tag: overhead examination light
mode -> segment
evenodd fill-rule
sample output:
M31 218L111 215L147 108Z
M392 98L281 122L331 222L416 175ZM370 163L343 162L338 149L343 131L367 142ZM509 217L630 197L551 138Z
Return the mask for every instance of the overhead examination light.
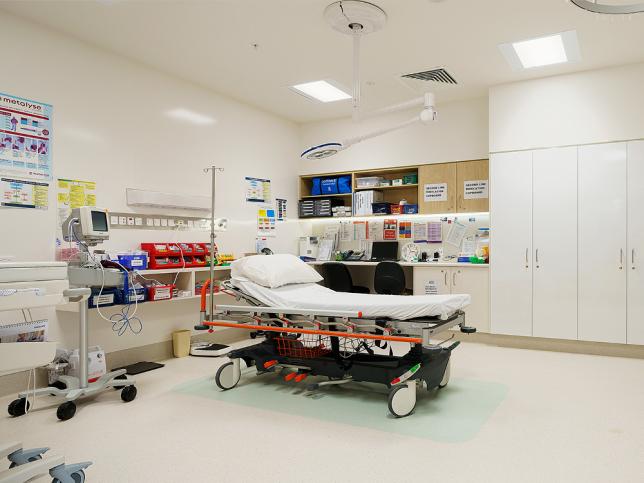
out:
M422 97L388 107L366 114L360 112L360 85L359 66L360 40L363 35L375 32L383 28L387 19L386 13L379 7L371 3L360 0L345 0L332 3L325 9L324 17L333 29L347 35L351 35L353 39L353 119L357 120L423 106L421 112L412 118L401 123L344 140L323 143L309 148L302 152L301 158L310 160L321 159L331 156L359 142L396 130L403 128L418 122L428 123L436 119L435 100L433 94L427 93Z
M619 15L624 15L640 13L644 13L644 2L640 2L627 4L623 3L613 4L608 4L596 1L582 0L569 0L578 7L591 12L600 14Z

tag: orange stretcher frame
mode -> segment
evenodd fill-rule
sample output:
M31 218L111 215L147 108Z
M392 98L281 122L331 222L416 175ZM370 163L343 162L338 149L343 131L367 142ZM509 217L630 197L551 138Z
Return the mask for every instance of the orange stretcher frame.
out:
M418 343L422 343L422 338L417 338L381 335L344 332L306 329L257 325L244 324L219 321L205 321L202 325L214 327L222 327L239 328L251 330L296 333L300 334L319 335L359 339L378 340L397 342Z

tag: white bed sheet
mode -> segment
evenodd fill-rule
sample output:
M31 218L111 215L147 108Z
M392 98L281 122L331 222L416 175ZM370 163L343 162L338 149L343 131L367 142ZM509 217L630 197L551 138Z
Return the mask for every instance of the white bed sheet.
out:
M470 303L471 297L467 294L426 295L414 296L367 294L336 292L317 284L312 283L287 285L273 289L264 287L244 278L234 278L230 280L234 286L268 306L286 308L315 310L360 311L363 317L371 318L384 317L401 320L405 320L420 317L437 317L446 318L458 310L462 309Z

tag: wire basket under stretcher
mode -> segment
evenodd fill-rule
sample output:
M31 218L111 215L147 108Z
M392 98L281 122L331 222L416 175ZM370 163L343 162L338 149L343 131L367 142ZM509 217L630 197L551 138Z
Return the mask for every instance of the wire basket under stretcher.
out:
M304 359L308 359L321 357L331 352L330 336L303 334L298 336L284 336L275 338L277 353L282 356Z

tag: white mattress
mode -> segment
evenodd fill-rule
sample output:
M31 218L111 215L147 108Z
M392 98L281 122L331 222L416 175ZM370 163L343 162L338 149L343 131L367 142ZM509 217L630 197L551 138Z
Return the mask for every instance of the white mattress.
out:
M308 309L348 311L361 311L363 317L370 318L378 317L405 320L420 317L436 317L447 318L456 311L470 304L471 297L467 294L427 295L411 296L367 294L336 292L314 283L288 285L273 289L261 286L243 278L232 278L232 282L234 286L268 306L297 309Z

